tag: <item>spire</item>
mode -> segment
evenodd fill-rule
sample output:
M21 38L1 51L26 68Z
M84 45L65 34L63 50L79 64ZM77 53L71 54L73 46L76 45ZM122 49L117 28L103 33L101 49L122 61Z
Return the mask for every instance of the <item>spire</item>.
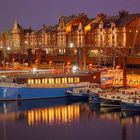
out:
M15 20L14 25L12 29L13 34L14 33L18 33L20 30L20 26L17 21L18 20Z
M18 25L17 20L15 20L14 25L13 29L14 27L14 29L18 29Z

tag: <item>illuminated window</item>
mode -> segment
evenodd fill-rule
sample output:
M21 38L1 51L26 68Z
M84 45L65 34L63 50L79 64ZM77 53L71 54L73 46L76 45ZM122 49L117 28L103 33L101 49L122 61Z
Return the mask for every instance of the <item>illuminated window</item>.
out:
M42 83L44 84L45 83L45 79L42 79Z
M49 80L45 79L45 83L49 82L47 81Z
M51 81L51 83L54 83L54 78L52 78Z
M62 78L62 83L65 83L65 78Z
M55 83L57 84L58 83L58 79L56 77L55 79Z
M69 76L68 81L68 83L71 83L71 78Z
M71 78L71 83L73 83L73 78Z
M35 79L35 84L39 83L38 82L38 79Z
M79 83L80 82L80 78L78 76L77 78L77 82Z
M34 84L34 80L32 78L31 83L32 84Z
M75 76L74 81L75 84L77 82L77 78Z
M61 79L59 77L58 79L58 83L61 83Z
M41 82L40 78L39 80L38 78L38 84L42 83Z
M134 81L134 84L137 85L138 85L138 81Z
M96 76L93 76L93 79L96 79Z
M28 80L28 84L31 84L31 80L29 78Z
M133 84L133 81L131 80L130 79L129 84Z
M65 83L67 83L67 78L65 78Z
M53 81L51 80L53 79L49 78L49 84Z

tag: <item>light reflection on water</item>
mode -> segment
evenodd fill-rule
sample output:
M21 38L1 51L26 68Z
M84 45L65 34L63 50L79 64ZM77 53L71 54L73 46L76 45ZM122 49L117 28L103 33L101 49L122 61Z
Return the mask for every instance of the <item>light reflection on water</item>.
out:
M88 102L80 102L74 103L67 101L63 99L57 99L53 100L48 100L17 102L13 102L1 103L0 110L0 135L2 140L14 140L18 139L22 140L27 139L41 140L42 139L53 140L57 139L66 140L78 140L76 139L85 140L92 139L101 140L105 139L112 140L138 140L140 136L140 112L121 112L120 109L116 109L100 108Z

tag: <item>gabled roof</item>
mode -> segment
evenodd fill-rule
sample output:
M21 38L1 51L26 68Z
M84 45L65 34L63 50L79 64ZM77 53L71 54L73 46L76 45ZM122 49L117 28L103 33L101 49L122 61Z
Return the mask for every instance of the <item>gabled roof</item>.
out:
M121 17L116 21L116 25L119 27L121 27L125 26L129 24L137 18L139 17L140 19L140 14L128 14L128 15Z

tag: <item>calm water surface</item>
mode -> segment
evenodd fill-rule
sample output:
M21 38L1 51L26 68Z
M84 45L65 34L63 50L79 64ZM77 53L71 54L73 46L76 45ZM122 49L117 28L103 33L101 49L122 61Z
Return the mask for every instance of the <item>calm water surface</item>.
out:
M90 139L99 140L140 140L140 112L122 112L118 109L114 109L100 108L88 102L73 102L67 101L63 99L52 99L50 100L45 100L17 102L12 102L0 103L0 139L3 140L92 140Z

